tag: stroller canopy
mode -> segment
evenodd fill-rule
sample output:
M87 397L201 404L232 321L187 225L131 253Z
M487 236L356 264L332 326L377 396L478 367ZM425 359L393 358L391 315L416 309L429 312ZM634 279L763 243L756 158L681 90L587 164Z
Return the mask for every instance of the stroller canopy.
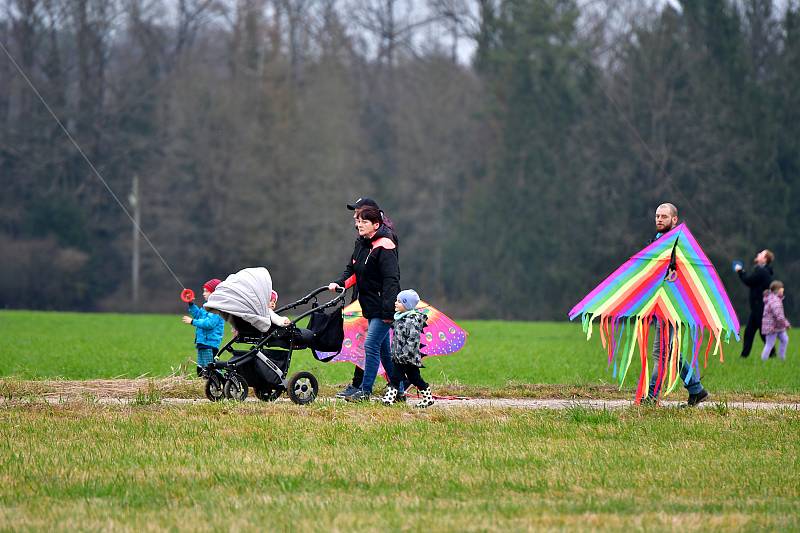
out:
M267 269L263 267L255 267L245 269L230 275L218 285L205 304L206 309L240 317L262 332L267 332L271 325L270 315L268 306L272 289L271 277Z

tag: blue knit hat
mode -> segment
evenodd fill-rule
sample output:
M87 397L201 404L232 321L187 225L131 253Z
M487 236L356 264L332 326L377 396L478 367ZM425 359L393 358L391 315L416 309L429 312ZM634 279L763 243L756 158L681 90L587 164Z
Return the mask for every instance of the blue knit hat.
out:
M415 290L411 289L407 289L400 292L397 297L397 300L400 301L407 310L411 310L415 308L418 304L420 300L419 296Z

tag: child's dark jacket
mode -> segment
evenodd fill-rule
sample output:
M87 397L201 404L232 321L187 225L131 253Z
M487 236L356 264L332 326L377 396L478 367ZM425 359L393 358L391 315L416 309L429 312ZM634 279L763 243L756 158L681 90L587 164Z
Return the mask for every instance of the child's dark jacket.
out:
M411 311L395 319L393 325L394 333L392 339L391 346L392 358L393 362L401 364L412 364L419 367L422 367L422 355L420 351L421 335L425 326L427 321L427 317L418 311Z

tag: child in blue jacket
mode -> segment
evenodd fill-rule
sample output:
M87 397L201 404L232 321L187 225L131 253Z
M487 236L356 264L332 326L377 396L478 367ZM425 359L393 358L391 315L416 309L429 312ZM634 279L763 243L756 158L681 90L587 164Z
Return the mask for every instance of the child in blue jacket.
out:
M199 376L202 368L209 364L217 353L224 334L224 321L221 316L207 311L192 302L188 302L188 313L192 316L183 316L182 321L186 324L191 324L196 328L195 341L197 352L197 371ZM203 286L203 296L206 301L210 295L221 281L215 278L206 282Z

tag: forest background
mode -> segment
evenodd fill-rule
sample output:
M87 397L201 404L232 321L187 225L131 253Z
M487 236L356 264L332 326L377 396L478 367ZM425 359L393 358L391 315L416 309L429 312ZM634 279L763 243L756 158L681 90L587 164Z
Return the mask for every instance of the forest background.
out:
M142 227L182 283L198 290L202 282L250 266L268 266L284 303L336 278L349 259L355 230L345 204L365 195L376 199L395 222L400 239L402 283L458 318L563 319L571 305L652 237L654 208L663 201L674 202L720 273L744 321L747 292L730 270L731 259L750 259L765 246L776 252L775 275L787 284L787 313L798 312L792 295L800 281L800 248L796 221L800 212L800 6L797 1L455 0L0 0L0 39L127 208L134 178L138 179ZM132 225L4 53L0 58L0 308L175 311L179 285L152 250L142 243L139 298L132 298Z

